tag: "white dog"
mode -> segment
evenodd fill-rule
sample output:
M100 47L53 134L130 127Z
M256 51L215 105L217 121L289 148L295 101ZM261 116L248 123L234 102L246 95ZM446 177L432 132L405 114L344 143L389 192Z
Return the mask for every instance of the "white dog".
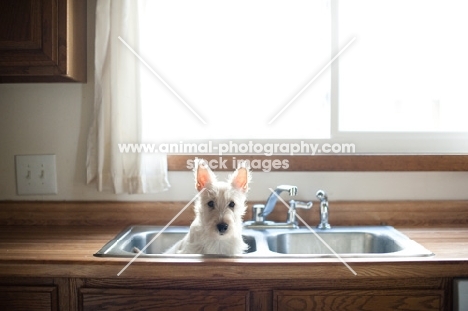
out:
M231 255L242 254L248 249L248 245L242 240L242 218L246 210L246 195L248 191L248 187L251 177L249 169L245 167L240 167L230 175L227 182L217 181L216 177L204 160L199 160L195 168L196 180L196 188L199 192L199 196L196 201L194 207L196 217L190 227L189 232L183 239L178 242L164 253L169 254L216 254Z

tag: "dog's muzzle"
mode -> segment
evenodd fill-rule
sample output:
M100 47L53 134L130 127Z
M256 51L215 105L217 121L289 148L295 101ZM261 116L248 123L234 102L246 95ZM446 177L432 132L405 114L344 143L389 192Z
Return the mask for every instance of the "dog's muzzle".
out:
M217 228L220 234L224 234L228 229L229 225L228 227L228 224L224 223L219 223L218 225L217 223Z

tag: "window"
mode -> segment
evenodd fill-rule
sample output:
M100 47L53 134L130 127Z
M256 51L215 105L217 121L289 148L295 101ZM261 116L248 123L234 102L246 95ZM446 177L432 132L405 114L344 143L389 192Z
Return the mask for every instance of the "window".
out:
M170 91L148 70L144 71L146 77L142 82L142 95L146 100L143 131L148 141L170 141L210 139L328 139L332 141L356 143L356 152L466 152L468 96L465 90L468 83L468 42L465 38L468 21L462 14L467 11L465 0L408 0L288 1L180 1L148 1L141 39L141 55L174 91ZM331 66L315 77L326 65L354 36L356 40ZM311 81L310 86L294 100L296 95ZM284 112L270 124L271 120L285 107Z
M335 138L354 141L359 152L368 152L459 153L468 151L467 135L468 95L465 88L468 83L468 42L465 38L468 21L463 14L468 8L466 1L454 0L394 0L354 0L337 2L334 12L337 24L335 36L340 45L345 43L350 36L356 36L356 44L339 59L339 73L332 87L336 95L334 104L336 108Z
M344 131L387 132L468 132L468 93L466 89L468 82L468 42L465 38L468 24L465 14L468 8L466 1L452 0L394 0L388 1L354 0L352 1L340 1L338 9L338 26L339 41L344 43L350 36L357 36L358 40L353 48L341 58L339 73L339 130Z
M231 139L248 138L271 139L276 138L291 139L300 137L315 138L330 138L330 79L329 70L315 79L312 87L307 88L272 124L268 124L323 67L329 60L331 49L331 27L329 2L325 0L312 1L304 0L287 1L251 0L229 1L202 0L198 1L148 1L147 15L141 41L142 47L141 54L148 63L194 111L188 108L154 77L153 73L147 71L145 92L148 102L144 115L148 117L149 132L154 134L154 140L161 133L167 134L170 128L173 140L204 139ZM155 121L162 106L167 114ZM195 112L208 124L203 124Z

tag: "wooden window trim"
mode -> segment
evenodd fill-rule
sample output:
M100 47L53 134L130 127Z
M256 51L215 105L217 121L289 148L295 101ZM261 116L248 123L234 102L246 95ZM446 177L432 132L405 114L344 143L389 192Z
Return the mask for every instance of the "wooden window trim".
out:
M393 172L442 171L468 171L468 155L463 154L443 155L405 155L401 154L395 155L326 155L304 156L241 156L243 155L229 156L199 155L168 155L168 167L169 171L187 171L187 161L192 160L196 157L208 160L219 160L220 157L228 163L227 168L220 168L216 170L232 170L232 166L233 156L237 160L243 159L264 161L277 159L281 161L287 160L289 165L288 169L272 169L272 171L305 172L309 171L330 172L342 171L347 172Z

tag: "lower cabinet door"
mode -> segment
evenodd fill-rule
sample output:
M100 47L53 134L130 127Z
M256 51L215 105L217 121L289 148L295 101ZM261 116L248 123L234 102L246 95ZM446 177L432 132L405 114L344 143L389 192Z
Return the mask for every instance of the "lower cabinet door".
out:
M214 310L239 311L248 310L249 300L249 291L199 290L160 290L138 289L113 289L91 288L80 288L82 311L93 310L143 310L147 311L164 310L171 310L175 311L180 310L204 310L209 311Z
M57 288L54 286L20 286L12 285L10 286L0 286L0 310L17 311L28 311L32 310L39 311L53 311L58 310L58 303Z
M316 290L279 290L274 292L273 296L274 300L273 302L274 310L282 311L295 310L293 311L305 310L328 311L364 311L369 310L384 311L405 310L420 311L443 310L443 296L444 294L442 290Z

